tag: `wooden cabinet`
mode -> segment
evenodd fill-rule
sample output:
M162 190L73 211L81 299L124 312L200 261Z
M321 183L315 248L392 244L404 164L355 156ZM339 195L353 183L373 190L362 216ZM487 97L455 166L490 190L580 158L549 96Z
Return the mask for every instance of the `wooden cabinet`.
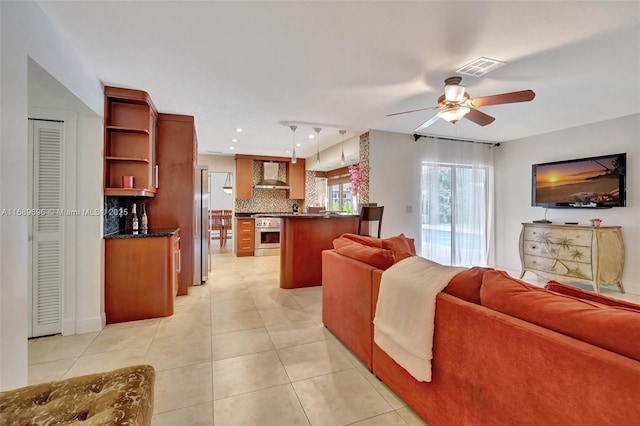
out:
M252 198L253 194L254 176L253 172L254 162L252 159L242 158L236 158L236 183L235 194L237 199L248 199Z
M179 246L178 235L171 236L116 238L105 239L105 310L107 323L113 323L168 316L173 315L176 283L176 269L179 264L175 249Z
M159 177L159 188L155 198L147 203L149 226L155 228L181 228L181 257L183 267L178 274L178 295L188 295L188 287L195 284L194 268L186 265L194 265L195 199L195 168L197 160L197 141L194 116L190 116L159 113L158 118L158 133L157 156L160 170Z
M235 230L237 235L235 239L236 241L236 256L240 257L245 256L254 256L255 236L255 221L251 218L236 218Z
M296 163L288 162L287 177L287 183L289 184L290 188L288 195L288 199L304 200L306 197L306 186L305 188L306 180L306 163L305 159L298 159Z
M624 293L622 278L624 262L624 246L620 226L597 227L570 225L560 225L529 223L523 223L520 238L520 255L522 266L521 279L528 270L542 277L567 282L587 282L592 284L596 292L600 292L599 285L617 285L620 291Z
M105 93L104 182L104 194L115 196L141 196L152 197L156 195L158 169L155 155L157 111L148 94L142 91L105 86ZM133 176L133 188L123 188L122 176Z

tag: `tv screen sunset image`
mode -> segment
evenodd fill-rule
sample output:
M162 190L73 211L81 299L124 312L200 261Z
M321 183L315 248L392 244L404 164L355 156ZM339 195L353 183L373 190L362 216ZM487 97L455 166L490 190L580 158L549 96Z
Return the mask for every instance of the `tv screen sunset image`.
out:
M571 203L586 204L590 203L605 204L616 204L619 200L619 178L621 165L619 156L609 157L570 162L542 165L538 165L536 169L536 183L535 187L536 197L536 203Z

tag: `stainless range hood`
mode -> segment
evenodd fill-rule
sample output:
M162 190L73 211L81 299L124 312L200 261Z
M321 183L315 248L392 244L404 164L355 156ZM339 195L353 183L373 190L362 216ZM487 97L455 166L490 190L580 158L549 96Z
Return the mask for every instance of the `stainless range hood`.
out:
M265 189L280 189L289 190L290 186L286 183L279 180L279 163L271 162L264 162L264 171L262 180L255 185L254 188Z

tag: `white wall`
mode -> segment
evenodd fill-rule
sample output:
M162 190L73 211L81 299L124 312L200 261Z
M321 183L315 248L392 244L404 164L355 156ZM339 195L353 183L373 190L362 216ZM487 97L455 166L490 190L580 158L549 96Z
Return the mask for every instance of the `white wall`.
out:
M28 57L36 62L93 111L98 116L103 116L103 97L101 83L34 2L30 1L12 2L1 1L0 6L0 109L2 113L0 120L0 209L27 208L27 171ZM27 221L26 217L0 216L0 391L27 384L27 332L28 322ZM95 139L95 132L90 132L89 140L78 140L78 144L86 143L102 145L102 138ZM99 280L84 282L85 286L100 286ZM79 163L84 159L78 156ZM98 171L101 175L101 166Z
M412 135L372 130L369 133L369 160L370 170L369 201L385 207L383 219L382 236L387 237L403 233L408 237L416 239L416 247L419 252L420 234L420 190L421 160L419 143L415 143Z
M531 165L537 163L627 152L627 207L602 210L576 209L548 209L547 220L560 224L570 221L588 225L588 218L596 216L604 219L603 225L620 225L625 243L625 267L623 277L623 283L627 293L640 294L640 248L640 172L640 114L626 117L504 143L496 151L496 261L499 268L520 270L521 266L518 251L518 241L522 223L544 218L544 208L531 206Z

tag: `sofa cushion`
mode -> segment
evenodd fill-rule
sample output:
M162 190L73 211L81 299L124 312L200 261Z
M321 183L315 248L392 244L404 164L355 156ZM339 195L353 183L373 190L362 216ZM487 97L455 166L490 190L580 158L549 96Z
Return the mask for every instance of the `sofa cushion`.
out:
M371 265L379 269L386 270L396 262L392 251L381 248L368 246L343 237L339 237L333 241L333 245L336 252L342 255Z
M373 237L360 235L356 234L346 233L342 235L341 234L341 238L345 238L359 243L365 245L379 248L383 248L382 241L381 239Z
M483 282L480 292L482 305L495 310L600 347L636 360L640 360L640 341L639 337L640 323L640 313L624 308L608 306L595 302L555 293L526 283L510 276L502 271L486 271L483 277Z
M473 267L465 271L459 273L451 279L447 286L443 291L454 296L469 302L477 304L481 304L480 291L482 284L484 272L493 270L493 268L479 267Z
M588 300L609 306L625 308L640 312L640 305L629 302L624 300L616 299L599 294L588 291L563 283L551 280L547 284L545 287L547 290L584 300Z
M395 261L398 262L404 259L416 255L412 251L411 247L405 235L401 233L397 236L386 238L382 240L382 248L390 250L394 253Z

